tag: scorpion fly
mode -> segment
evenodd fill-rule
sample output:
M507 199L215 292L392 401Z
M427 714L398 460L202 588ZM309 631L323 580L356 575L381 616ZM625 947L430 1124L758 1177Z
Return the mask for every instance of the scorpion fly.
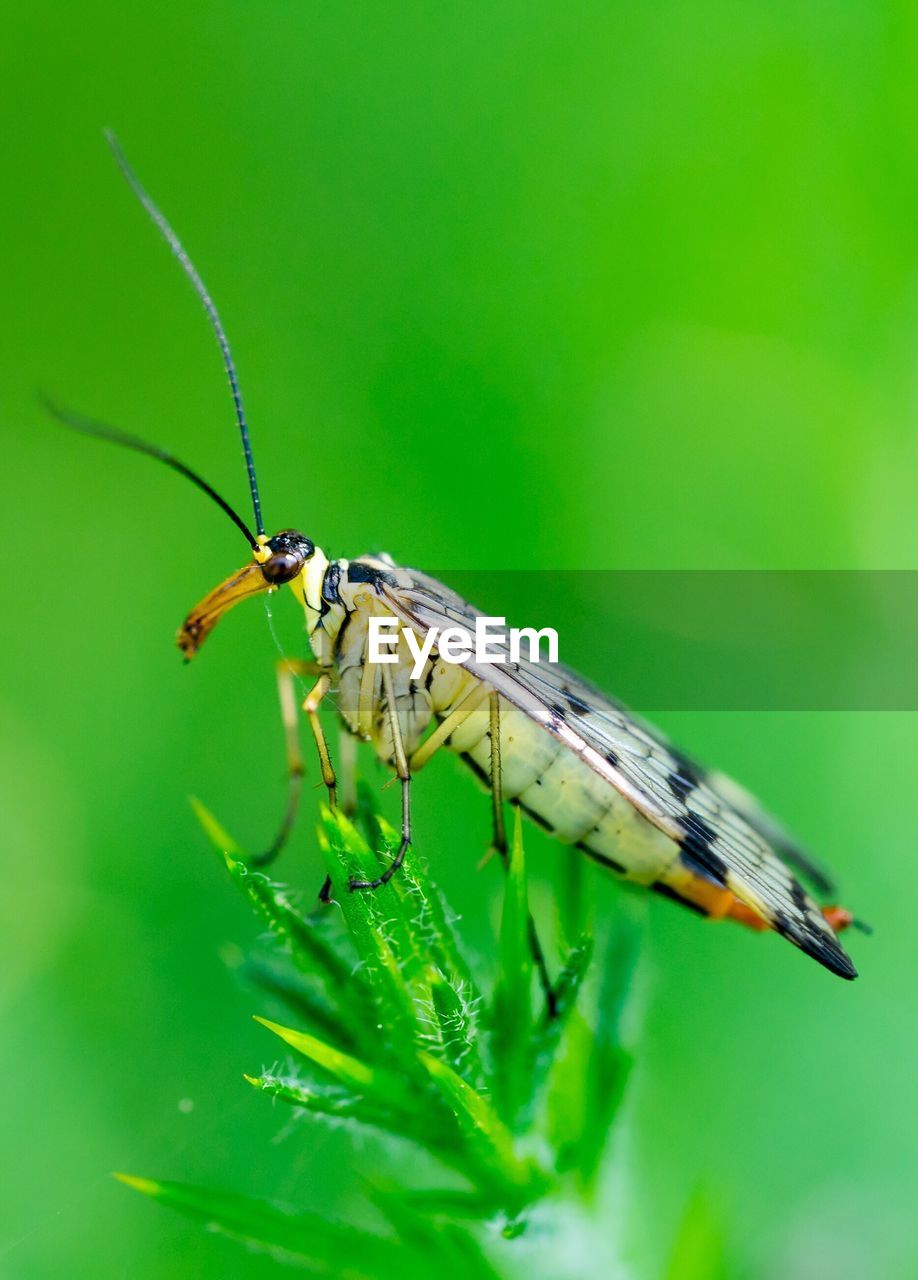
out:
M369 661L370 619L385 617L422 642L432 628L475 627L476 609L438 581L381 555L332 560L304 533L288 528L266 536L251 446L235 365L217 309L182 244L129 165L113 135L105 135L121 172L191 281L215 332L229 383L243 448L255 529L197 473L170 453L125 432L49 404L52 414L67 427L149 455L182 474L212 499L238 528L250 546L250 560L211 590L189 613L178 633L178 645L187 660L196 655L221 617L241 601L286 587L304 614L311 658L278 663L278 681L289 768L288 803L277 838L254 863L265 863L280 850L294 822L304 770L298 738L297 676L314 680L301 705L314 740L323 781L334 806L337 780L318 709L332 693L345 734L370 744L401 785L401 842L375 880L351 880L351 890L378 890L397 873L411 842L411 789L413 776L443 747L458 756L491 792L496 849L505 851L503 803L513 803L555 837L627 881L643 885L709 918L733 920L756 930L774 930L832 972L849 980L857 973L836 935L854 921L847 910L818 904L833 892L828 878L741 787L720 774L703 769L621 705L561 665L542 666L517 654L482 666L473 654L461 663L445 663L434 645L418 679L403 635L397 643L395 662Z

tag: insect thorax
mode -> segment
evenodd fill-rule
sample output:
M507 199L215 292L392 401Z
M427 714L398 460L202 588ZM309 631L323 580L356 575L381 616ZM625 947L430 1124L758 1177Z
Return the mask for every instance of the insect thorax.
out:
M394 616L380 592L382 584L395 589L410 582L410 577L387 558L371 557L329 561L318 551L308 577L305 573L293 588L304 605L310 643L319 664L335 673L338 710L351 732L372 742L381 758L390 762L393 752L391 727L387 710L382 664L368 662L370 618ZM415 660L403 637L393 651L398 660L388 665L403 744L409 755L415 750L434 717L443 719L477 679L460 666L443 663L434 652L417 678L412 677Z

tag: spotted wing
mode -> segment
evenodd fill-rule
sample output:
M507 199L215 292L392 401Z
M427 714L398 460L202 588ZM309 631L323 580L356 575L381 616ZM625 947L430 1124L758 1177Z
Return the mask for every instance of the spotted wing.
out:
M685 864L714 883L725 886L783 936L832 971L848 979L857 972L819 908L786 863L791 863L824 889L828 883L821 873L741 788L719 775L708 775L670 745L661 734L567 668L524 660L513 663L507 650L505 663L478 663L471 657L464 665L588 764L653 824L678 844ZM476 610L436 580L418 572L399 568L386 573L378 588L395 615L421 635L429 629L460 625L474 631Z

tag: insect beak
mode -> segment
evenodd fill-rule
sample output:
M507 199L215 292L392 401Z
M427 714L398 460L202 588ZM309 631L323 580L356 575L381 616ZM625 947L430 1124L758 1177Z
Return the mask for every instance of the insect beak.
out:
M220 618L230 609L244 599L271 590L271 584L265 579L260 563L250 562L225 580L204 597L188 614L177 635L177 643L187 661L194 657Z

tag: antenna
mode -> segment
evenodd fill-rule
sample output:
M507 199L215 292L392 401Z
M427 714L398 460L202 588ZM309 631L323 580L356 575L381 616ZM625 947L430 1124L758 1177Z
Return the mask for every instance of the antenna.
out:
M164 238L191 282L206 311L219 345L230 387L243 449L257 532L262 537L265 532L250 439L236 370L228 340L216 307L201 277L168 221L140 182L127 160L113 131L107 128L104 132L105 139L120 170L136 196ZM207 489L241 527L246 528L227 504L186 467L151 447L145 445L139 450L160 457ZM119 440L130 447L137 448L144 443L130 437ZM87 434L101 434L106 438L117 438L121 433L112 433L110 429ZM252 543L251 535L245 529L248 538Z
M48 395L41 394L39 398L47 411L62 425L75 432L117 444L160 461L188 479L211 498L229 517L243 534L253 550L257 551L260 545L245 522L224 498L194 470L170 453L136 436L59 406Z

